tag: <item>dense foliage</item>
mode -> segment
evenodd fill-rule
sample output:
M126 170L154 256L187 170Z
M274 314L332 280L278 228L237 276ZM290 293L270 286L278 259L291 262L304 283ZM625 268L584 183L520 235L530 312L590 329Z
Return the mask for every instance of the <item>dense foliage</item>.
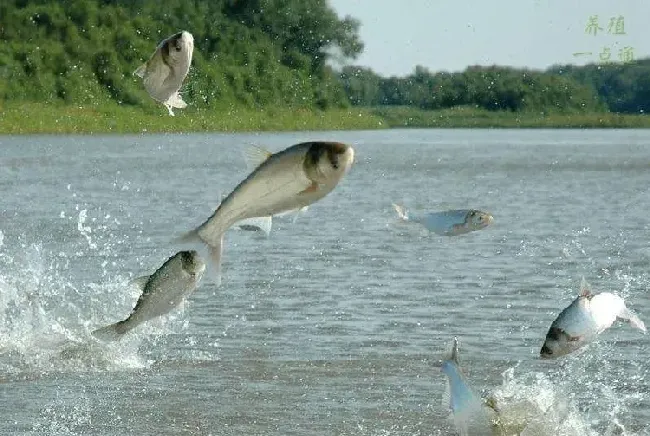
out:
M449 108L459 106L468 106L494 111L500 110L525 112L562 113L597 112L605 110L618 113L644 113L650 109L650 59L625 64L591 65L581 67L571 66L552 67L545 72L494 66L490 67L470 67L462 72L451 73L441 72L433 73L418 65L413 73L405 77L381 77L365 67L349 66L344 68L340 76L347 94L352 104L362 106L414 106L424 110Z
M184 99L196 106L213 107L281 105L324 108L349 105L336 74L325 63L333 48L346 58L353 58L363 50L357 34L358 23L351 18L340 19L324 0L143 0L3 0L0 4L0 99L31 101L62 100L69 103L100 104L112 100L131 105L152 104L138 79L132 75L134 70L149 57L160 40L180 30L189 30L196 38L193 66L183 91Z
M650 113L650 59L645 59L634 62L623 64L613 64L590 65L582 67L577 67L569 65L550 68L549 73L556 74L572 78L581 83L591 86L598 94L610 111L618 113Z
M341 19L325 0L128 0L1 0L0 5L0 101L51 102L98 106L110 101L128 105L153 105L133 71L148 58L160 40L182 29L189 30L195 37L194 61L182 92L185 100L198 108L273 107L326 109L351 105L370 107L408 106L423 110L435 110L460 107L491 111L520 112L543 114L569 114L603 112L645 113L650 107L650 60L623 64L553 67L544 72L504 67L470 67L462 72L432 72L418 65L407 77L382 77L365 67L347 66L337 73L329 66L328 59L351 61L361 53L363 45L358 36L359 22L349 17Z

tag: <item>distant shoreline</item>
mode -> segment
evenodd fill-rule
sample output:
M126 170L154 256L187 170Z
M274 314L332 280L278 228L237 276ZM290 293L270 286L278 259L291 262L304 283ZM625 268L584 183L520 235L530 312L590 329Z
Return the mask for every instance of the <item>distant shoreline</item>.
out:
M35 103L6 103L0 103L0 134L99 134L221 132L221 133L275 131L342 130L371 130L393 128L479 128L483 129L514 128L580 129L617 128L650 128L650 116L641 114L637 115L605 113L567 114L545 114L498 112L463 107L434 111L427 111L409 107L388 107L368 108L358 107L320 111L301 108L264 108L259 110L244 108L213 110L188 108L176 111L176 117L170 117L162 106L153 105L148 108L111 106L89 107Z

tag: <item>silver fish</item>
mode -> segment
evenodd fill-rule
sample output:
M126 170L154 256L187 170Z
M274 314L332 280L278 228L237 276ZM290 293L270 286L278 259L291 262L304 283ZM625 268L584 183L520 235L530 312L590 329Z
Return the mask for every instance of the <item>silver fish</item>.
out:
M581 283L579 296L567 307L563 310L553 322L546 336L545 341L540 351L540 356L545 359L556 358L573 352L584 346L609 327L618 319L628 320L633 327L646 332L645 325L637 315L626 307L624 300L620 296L606 292L595 295L591 293L589 284L583 278Z
M404 207L393 203L393 206L401 220L406 221L419 223L425 227L430 231L441 236L456 236L483 229L492 224L494 220L493 216L489 213L478 210L470 209L452 210L422 214L409 215Z
M93 335L101 339L110 340L115 340L144 322L166 314L181 304L187 296L195 290L205 270L205 264L196 251L180 251L170 258L151 276L144 276L134 280L133 284L141 289L142 293L131 314L127 319L94 331Z
M299 209L290 210L278 213L272 216L262 217L257 217L247 220L240 221L236 224L241 230L258 231L263 231L267 237L272 229L272 217L281 217L289 215L293 215L294 224L300 214L304 214L308 210L309 206L305 206ZM274 153L262 147L252 145L243 149L243 155L248 171L253 171Z
M179 242L201 241L209 246L212 262L215 268L217 287L221 282L221 260L224 234L232 226L239 221L255 217L266 217L307 206L323 198L334 189L351 167L354 161L354 150L351 146L336 142L307 142L294 145L270 156L265 160L223 200L211 217L198 227L180 238Z
M162 41L157 47L150 59L135 70L134 74L142 78L146 90L153 99L161 103L168 109L169 115L174 116L172 108L185 108L187 105L180 96L179 91L189 71L194 47L194 40L191 33L182 31Z
M469 435L482 435L491 434L493 427L491 416L495 411L488 409L482 398L474 393L473 389L467 384L465 377L460 367L458 356L458 340L454 337L451 348L451 353L442 363L441 370L447 377L448 382L446 396L446 401L452 415L453 421L459 433L464 436Z

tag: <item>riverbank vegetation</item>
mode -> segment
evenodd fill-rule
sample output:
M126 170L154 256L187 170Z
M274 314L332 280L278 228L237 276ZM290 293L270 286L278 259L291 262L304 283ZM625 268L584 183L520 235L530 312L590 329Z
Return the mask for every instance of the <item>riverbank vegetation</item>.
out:
M650 59L618 64L554 67L541 71L494 66L472 66L461 72L434 72L417 65L412 74L402 77L384 77L365 67L351 65L364 48L358 33L360 23L354 17L339 17L326 0L169 0L163 3L153 0L7 0L0 3L0 133L145 132L358 129L396 127L649 127L646 114L650 101ZM174 119L147 95L133 71L150 56L159 41L183 28L193 33L195 40L194 62L181 93L191 107L177 111Z

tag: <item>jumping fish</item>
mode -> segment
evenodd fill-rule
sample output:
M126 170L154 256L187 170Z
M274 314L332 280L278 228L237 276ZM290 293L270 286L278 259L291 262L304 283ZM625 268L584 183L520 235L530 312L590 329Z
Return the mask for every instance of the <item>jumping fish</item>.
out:
M448 384L445 399L451 413L454 424L461 436L480 435L486 435L491 434L493 427L490 415L493 411L487 408L486 404L480 396L474 393L473 389L469 386L461 369L458 357L458 341L455 337L452 343L450 355L444 359L440 370L447 376Z
M180 251L170 258L152 275L140 277L131 283L141 289L142 293L133 310L128 318L93 332L93 336L106 340L117 340L130 330L147 321L166 314L181 304L187 296L195 290L205 270L205 264L196 251Z
M248 218L259 217L267 217L287 211L303 208L323 198L334 189L352 166L354 159L354 150L351 146L337 142L306 142L294 145L277 153L270 155L258 166L223 200L211 217L198 227L182 236L179 241L184 243L200 241L208 245L212 262L215 268L217 287L221 282L221 262L224 234L234 224Z
M456 236L483 229L492 223L494 219L490 213L472 209L452 210L422 214L409 215L406 209L402 205L392 204L395 210L402 221L415 222L421 224L430 231L441 236Z
M172 117L174 115L172 108L185 108L187 105L180 96L179 91L189 71L194 47L194 40L192 34L186 31L182 31L165 39L159 44L149 60L136 69L134 74L143 79L144 86L151 97L165 106Z
M628 320L633 327L646 333L646 328L643 322L636 314L626 307L624 300L620 296L607 292L603 292L595 295L591 293L589 285L583 277L581 283L579 296L567 307L557 317L552 323L540 352L540 356L545 359L556 358L573 352L595 339L598 335L611 326L617 319Z

